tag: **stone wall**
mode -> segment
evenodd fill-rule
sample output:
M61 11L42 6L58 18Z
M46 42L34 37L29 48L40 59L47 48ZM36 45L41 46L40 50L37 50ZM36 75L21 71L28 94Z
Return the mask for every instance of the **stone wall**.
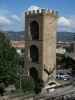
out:
M27 53L24 54L26 54L25 57L25 70L26 70L30 71L29 70L33 65L31 61L30 54L30 48L33 44L34 45L39 49L39 61L38 63L39 65L38 70L40 76L41 74L40 78L41 78L45 81L47 81L48 77L48 75L44 70L44 66L49 73L51 72L52 70L53 74L52 72L52 75L54 78L55 76L54 72L55 72L56 62L56 37L57 21L57 12L53 11L54 10L49 10L41 9L40 11L38 10L36 11L32 10L34 11L29 11L25 13L25 45ZM37 40L32 40L32 38L30 28L30 24L32 21L36 21L39 25L39 39ZM37 63L35 63L35 67L37 70ZM55 70L53 72L52 69L53 70ZM29 62L26 62L27 61Z

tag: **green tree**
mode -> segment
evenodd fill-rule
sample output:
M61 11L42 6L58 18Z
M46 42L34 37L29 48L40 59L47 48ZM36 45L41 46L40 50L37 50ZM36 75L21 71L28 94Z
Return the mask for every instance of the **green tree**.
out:
M9 82L14 82L17 77L17 72L18 62L18 58L19 58L17 53L16 52L15 48L12 47L10 41L5 37L4 33L0 32L0 81L4 82L8 82L6 81L9 80Z

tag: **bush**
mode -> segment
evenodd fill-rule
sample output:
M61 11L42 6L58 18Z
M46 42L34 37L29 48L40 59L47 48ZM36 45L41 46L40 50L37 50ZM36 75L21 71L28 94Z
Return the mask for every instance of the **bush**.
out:
M32 79L26 80L23 79L22 82L22 89L24 92L29 91L33 91L34 87L34 83Z
M34 83L32 79L26 80L27 79L22 79L21 82L21 88L23 92L32 91L34 91ZM20 89L20 83L19 79L16 83L16 88L19 89Z

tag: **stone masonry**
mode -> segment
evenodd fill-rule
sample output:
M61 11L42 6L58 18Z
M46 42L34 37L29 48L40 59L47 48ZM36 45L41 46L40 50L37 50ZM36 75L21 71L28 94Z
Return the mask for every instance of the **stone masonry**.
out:
M30 68L34 67L38 72L39 77L45 81L45 82L47 81L49 76L51 76L55 77L55 76L54 72L55 74L56 64L56 35L57 23L57 19L58 17L57 12L56 12L52 10L41 9L41 10L34 11L36 10L31 11L27 11L25 14L25 48L26 46L25 53L25 73L28 75L30 75L30 71L29 73ZM38 23L39 27L39 39L37 40L34 39L33 41L30 28L30 23L34 21L36 21ZM34 45L38 48L38 53L39 51L38 55L39 61L37 62L33 62L31 61L30 52L30 48L33 44Z

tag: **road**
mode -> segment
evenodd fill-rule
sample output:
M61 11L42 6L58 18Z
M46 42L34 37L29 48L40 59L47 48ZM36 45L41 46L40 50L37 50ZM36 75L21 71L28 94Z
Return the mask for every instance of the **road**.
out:
M63 97L68 97L71 98L71 97L75 97L75 86L72 85L68 85L68 86L60 87L60 88L56 88L53 92L48 92L36 97L37 98L36 100L40 100L41 97L43 100L46 100L46 98L51 98L51 97L56 98L56 97L62 97L63 96ZM58 100L61 100L61 99L58 99ZM65 98L64 100L66 100ZM57 100L55 99L55 100ZM43 98L44 98L44 99Z
M39 94L39 95L30 95L30 96L9 96L8 99L5 99L5 100L62 100L62 99L59 98L64 97L64 98L72 98L73 97L75 98L75 85L69 84L68 85L65 85L65 86L63 85L62 87L59 87L55 89L54 91L51 92L48 92L43 94ZM63 100L67 100L67 99L63 99ZM72 100L72 99L69 99L69 100ZM74 98L73 100L75 100ZM51 99L54 98L54 99ZM1 100L1 99L0 99Z

